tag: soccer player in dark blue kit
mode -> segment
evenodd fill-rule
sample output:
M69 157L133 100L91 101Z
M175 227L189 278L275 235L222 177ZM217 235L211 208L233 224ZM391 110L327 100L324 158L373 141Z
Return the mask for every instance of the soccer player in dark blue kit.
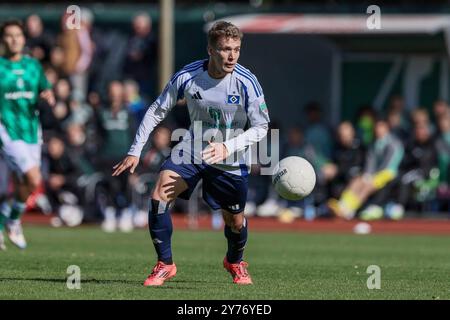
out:
M113 177L127 170L133 173L138 164L141 152L150 134L163 119L179 99L185 98L191 120L191 129L183 135L183 140L174 147L171 154L161 166L158 180L151 194L151 203L149 215L149 227L151 236L158 258L157 263L144 283L145 286L159 286L176 274L177 269L172 257L171 245L172 225L169 210L170 206L177 197L188 199L199 180L203 179L203 198L213 210L221 209L225 224L225 234L228 244L228 249L223 262L224 267L232 276L234 284L252 284L252 280L247 270L247 263L243 261L243 252L247 241L248 225L243 213L247 196L248 176L250 164L249 150L251 146L264 138L268 131L269 117L261 86L255 76L247 69L237 63L240 54L242 35L241 31L231 23L221 21L214 24L208 33L208 59L196 61L187 65L173 76L159 97L149 108L137 132L135 140L126 157L114 167Z

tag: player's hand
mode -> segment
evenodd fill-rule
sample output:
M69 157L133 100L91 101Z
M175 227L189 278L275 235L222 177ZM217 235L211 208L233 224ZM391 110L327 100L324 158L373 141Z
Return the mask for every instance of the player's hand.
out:
M134 171L136 168L139 162L139 158L135 156L129 155L126 157L120 162L114 166L113 165L114 172L113 170L112 176L117 176L129 168L130 168L130 173L134 173Z
M219 162L227 158L228 156L228 151L226 147L223 143L208 142L209 144L202 153L202 159L209 164L214 164Z
M40 93L40 98L44 99L49 105L53 107L54 106L56 102L55 97L52 90L48 89L46 89Z

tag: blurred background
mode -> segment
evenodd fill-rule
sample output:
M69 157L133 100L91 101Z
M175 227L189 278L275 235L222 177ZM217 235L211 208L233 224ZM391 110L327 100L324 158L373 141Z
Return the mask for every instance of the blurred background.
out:
M206 31L211 22L222 19L235 23L244 33L240 62L257 76L263 88L271 119L271 128L280 130L280 148L280 158L291 155L303 156L312 163L317 173L317 185L312 195L300 202L288 202L278 197L271 185L271 177L259 175L259 165L252 168L246 213L250 216L275 217L285 224L301 218L309 221L331 217L326 205L329 199L338 197L353 178L363 173L370 159L366 154L377 142L376 123L380 118L387 123L390 134L402 143L404 153L395 169L398 175L363 206L356 217L364 220L416 218L448 219L450 208L450 67L450 1L377 1L381 14L381 29L369 29L367 8L374 3L362 1L279 1L256 0L236 1L130 1L30 3L17 0L0 4L0 22L14 18L22 19L27 29L27 53L40 60L56 95L57 103L53 109L42 103L39 107L44 136L43 158L44 186L29 199L26 220L43 217L56 226L63 224L74 226L84 223L100 224L105 231L127 231L146 225L149 193L156 179L159 167L173 146L170 136L172 130L191 125L184 102L180 101L167 118L153 133L142 155L140 166L135 174L112 179L111 168L127 153L143 115L172 74L190 62L207 57ZM211 217L211 228L221 228L220 215L210 211L201 199L201 184L190 202L177 200L173 214L186 216L192 228L201 216ZM67 9L71 4L81 7L81 28L73 31L63 27L68 17ZM13 193L7 166L0 159L0 195L8 198ZM372 204L380 210L366 212Z

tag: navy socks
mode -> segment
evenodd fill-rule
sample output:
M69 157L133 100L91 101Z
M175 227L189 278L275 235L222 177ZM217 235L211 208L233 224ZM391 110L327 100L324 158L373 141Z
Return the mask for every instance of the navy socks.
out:
M169 203L168 203L151 199L151 207L149 211L149 230L156 251L158 256L158 261L162 261L166 264L172 264L171 238L173 231L172 221L169 212ZM248 232L247 220L245 218L242 229L237 233L232 231L231 227L225 225L224 233L228 243L227 260L230 263L239 263L243 258L243 254L246 243L247 242Z
M156 251L158 256L158 261L162 261L166 264L172 264L171 238L173 229L172 221L169 212L169 204L163 201L159 201L151 199L151 204L149 212L149 217L148 221L150 234Z
M231 227L226 225L224 231L228 243L227 260L230 263L239 263L243 258L243 254L248 235L247 221L248 220L244 219L243 226L238 234L232 231Z

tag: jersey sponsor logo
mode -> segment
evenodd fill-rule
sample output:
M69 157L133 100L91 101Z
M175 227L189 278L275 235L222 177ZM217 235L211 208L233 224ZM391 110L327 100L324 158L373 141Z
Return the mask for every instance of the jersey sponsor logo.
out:
M236 121L231 121L233 122L221 123L217 124L217 123L212 124L206 122L202 124L205 127L212 129L232 129L238 127L239 123Z
M210 117L212 118L214 122L214 126L217 127L219 126L220 121L221 117L221 113L219 109L213 108L209 108L208 112L209 112Z
M268 112L267 106L265 102L262 102L259 106L260 110L265 113L269 113Z
M10 100L16 100L24 98L25 99L33 99L34 97L34 92L30 91L18 91L14 92L8 92L4 94L5 99Z
M25 70L21 69L16 69L12 71L13 74L18 75L23 75L25 74Z
M198 100L202 100L202 98L199 91L197 91L193 96L192 94L192 99Z
M238 95L228 95L227 102L227 104L239 104L240 102L240 96Z

